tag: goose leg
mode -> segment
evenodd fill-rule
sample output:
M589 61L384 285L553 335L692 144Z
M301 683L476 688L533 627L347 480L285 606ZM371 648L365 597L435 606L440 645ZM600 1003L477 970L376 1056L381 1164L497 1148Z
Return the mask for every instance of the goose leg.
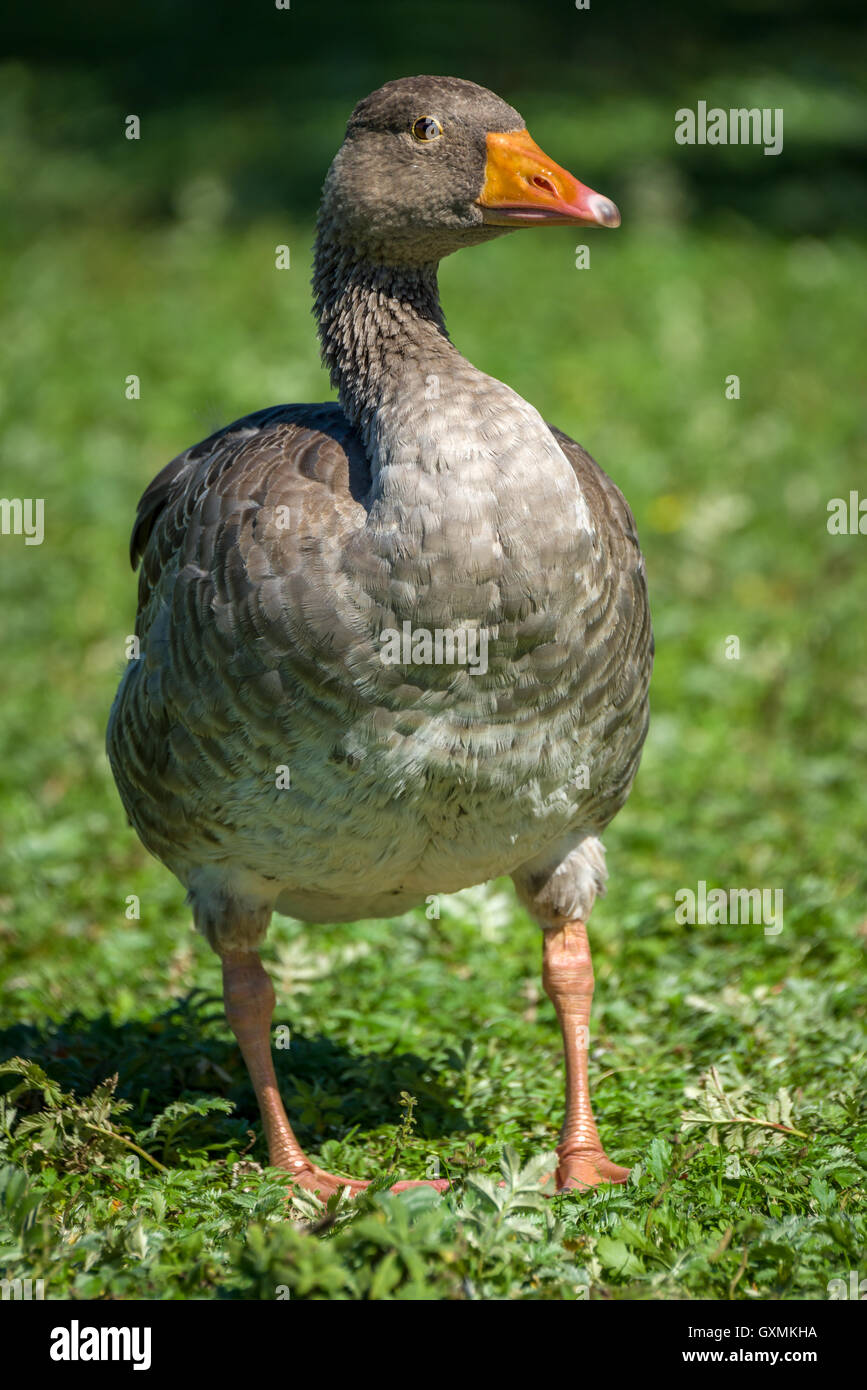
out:
M544 929L543 964L543 985L556 1010L563 1036L566 1067L566 1115L557 1151L559 1160L556 1176L557 1189L587 1188L602 1183L624 1183L630 1171L612 1162L604 1152L592 1112L589 1093L588 1068L589 1021L594 984L592 962L585 922L575 918Z
M280 1096L271 1052L270 1031L275 1001L273 985L255 950L222 953L223 993L226 1016L242 1052L257 1098L267 1141L270 1166L285 1170L299 1187L318 1194L323 1201L343 1188L351 1198L368 1186L368 1182L331 1174L316 1166L302 1149L291 1127ZM447 1181L397 1182L390 1190L399 1191L416 1186L433 1186L442 1191L448 1187Z

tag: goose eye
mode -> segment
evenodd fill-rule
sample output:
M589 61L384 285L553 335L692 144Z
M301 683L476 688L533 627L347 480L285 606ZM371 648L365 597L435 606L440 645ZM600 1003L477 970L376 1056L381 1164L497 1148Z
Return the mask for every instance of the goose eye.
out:
M430 142L442 136L442 127L436 118L429 116L424 116L417 119L412 126L412 135L421 142Z

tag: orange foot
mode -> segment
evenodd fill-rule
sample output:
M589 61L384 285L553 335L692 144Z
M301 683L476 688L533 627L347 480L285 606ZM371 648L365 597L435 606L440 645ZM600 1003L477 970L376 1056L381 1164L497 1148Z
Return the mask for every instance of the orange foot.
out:
M348 1198L353 1198L370 1185L369 1180L357 1180L328 1173L314 1165L310 1165L293 1174L292 1185L317 1195L321 1201L325 1202L334 1194L345 1188ZM422 1187L431 1187L442 1194L450 1187L447 1179L425 1180L402 1180L393 1184L389 1190L394 1193L399 1193L411 1188Z
M559 1163L554 1178L557 1193L573 1190L586 1190L601 1184L622 1184L627 1181L630 1170L612 1162L601 1148L595 1149L588 1148L559 1155Z

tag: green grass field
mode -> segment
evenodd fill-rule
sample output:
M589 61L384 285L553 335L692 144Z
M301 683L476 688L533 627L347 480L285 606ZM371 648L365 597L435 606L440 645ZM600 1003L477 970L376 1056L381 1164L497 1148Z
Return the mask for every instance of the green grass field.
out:
M556 1140L562 1101L559 1029L540 982L541 940L505 881L443 900L442 915L309 928L275 917L266 952L292 1045L275 1052L284 1095L304 1146L335 1170L369 1177L451 1175L450 1196L375 1194L326 1214L308 1198L287 1209L279 1176L267 1169L254 1098L220 1007L218 960L192 931L181 888L129 830L103 754L103 732L135 613L127 544L137 497L171 455L242 413L280 401L328 399L309 310L310 226L261 216L242 224L225 217L220 185L205 177L189 186L170 220L49 218L2 252L2 494L45 498L45 544L0 536L3 685L0 773L3 861L0 882L0 1057L8 1057L0 1113L0 1274L45 1279L46 1297L308 1299L827 1298L829 1280L866 1273L864 1088L867 786L867 538L828 535L827 501L864 485L863 398L855 345L863 331L867 250L853 235L777 238L734 219L716 226L648 216L614 234L524 233L447 261L440 276L448 323L460 348L586 445L629 497L645 548L657 641L651 731L633 796L606 836L611 885L590 919L597 977L590 1065L597 1115L608 1153L634 1168L626 1188L543 1199L535 1181ZM677 924L674 894L698 884L784 890L784 927ZM587 239L591 268L575 269L575 242ZM291 246L291 271L273 268L279 243ZM140 400L125 399L128 375L140 377ZM740 399L725 398L729 375L740 377Z

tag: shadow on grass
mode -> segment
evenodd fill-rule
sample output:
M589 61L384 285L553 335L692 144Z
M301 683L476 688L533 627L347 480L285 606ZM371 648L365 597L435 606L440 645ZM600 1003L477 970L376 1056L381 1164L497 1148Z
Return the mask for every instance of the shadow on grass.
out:
M197 989L152 1021L115 1023L105 1014L93 1018L74 1012L62 1020L39 1025L19 1024L0 1031L0 1062L16 1056L34 1061L64 1089L84 1098L108 1077L118 1073L117 1096L132 1105L125 1119L138 1130L175 1101L218 1096L234 1103L233 1114L211 1113L179 1138L178 1153L224 1150L228 1145L249 1146L249 1130L255 1124L258 1137L253 1156L266 1161L255 1098L238 1048L227 1033L221 1001ZM356 1053L321 1035L306 1037L292 1033L290 1047L273 1051L282 1096L301 1144L315 1151L324 1140L345 1138L351 1129L368 1130L401 1122L400 1092L407 1091L418 1099L416 1135L429 1138L466 1131L469 1127L456 1106L453 1068L462 1064L454 1054L438 1056L434 1063L412 1053ZM31 1093L33 1109L39 1106L37 1093ZM18 1105L26 1110L26 1097Z

